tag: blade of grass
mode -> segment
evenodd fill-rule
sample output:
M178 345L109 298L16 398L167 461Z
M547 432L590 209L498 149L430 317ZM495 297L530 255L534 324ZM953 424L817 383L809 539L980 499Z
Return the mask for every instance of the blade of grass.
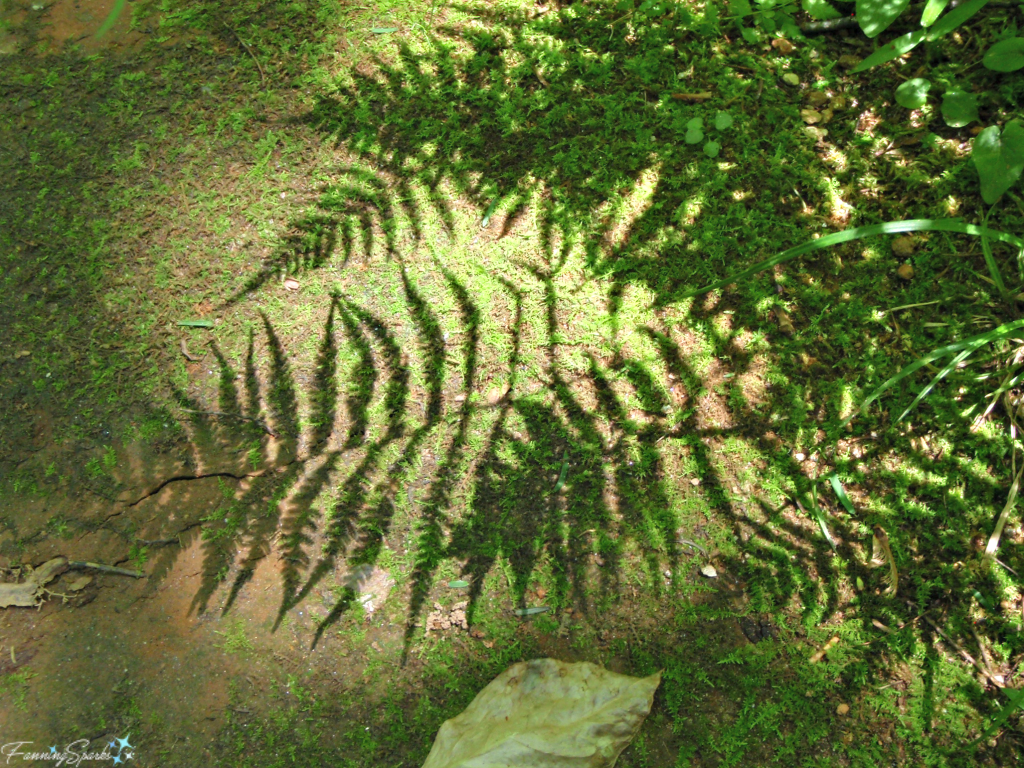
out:
M1002 324L995 329L937 349L917 360L886 381L872 392L861 405L858 411L862 412L885 391L903 379L932 362L952 354L957 354L965 351L969 354L982 346L1007 337L1024 327L1024 319ZM857 416L856 412L843 421L843 427ZM940 371L939 377L945 375Z
M999 711L994 717L990 726L973 742L968 747L973 747L986 740L994 733L1002 727L1013 713L1019 708L1024 709L1024 689L1001 688L1002 692L1006 695L1009 700Z
M852 515L856 514L853 504L842 485L836 473L832 472L828 478L830 483L840 502L847 511Z
M918 220L892 221L881 224L862 226L825 236L784 251L741 272L693 292L686 294L684 298L693 297L741 280L802 255L834 245L879 235L924 231L942 231L981 236L983 232L993 239L1011 244L1019 248L1024 248L1024 240L1010 234L986 229L955 219L920 219Z
M982 247L984 257L994 284L1000 292L1001 297L1005 299L1008 294L989 242L988 231L988 220L995 206L993 205L989 209L985 216L984 227L981 237Z
M818 524L825 538L828 542L833 551L837 551L837 545L828 528L823 511L817 503L816 490L816 485L812 485L812 495L810 507L811 513ZM798 508L806 514L808 512L803 507L798 499L794 497L795 502Z

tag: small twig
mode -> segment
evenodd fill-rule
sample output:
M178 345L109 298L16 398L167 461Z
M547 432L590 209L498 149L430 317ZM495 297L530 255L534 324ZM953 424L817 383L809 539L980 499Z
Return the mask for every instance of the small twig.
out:
M988 670L952 638L948 635L933 621L926 615L922 618L944 639L955 649L960 653L963 658L976 667L976 669L994 685L1000 688L1004 687L1004 684L996 679Z
M173 544L181 544L177 538L168 538L164 539L148 540L140 538L136 538L136 541L147 546L161 546Z
M118 575L123 575L138 578L142 578L146 575L142 572L85 561L69 561L66 566L70 569L91 569L113 574Z
M212 415L238 419L252 422L259 426L266 434L276 438L277 434L270 430L270 428L260 419L239 414L235 414L217 411L210 411L181 408L183 412L202 415Z
M236 39L250 55L256 64L261 75L261 79L264 83L266 80L266 76L261 64L251 49L238 34L235 30L222 20L222 25L231 32Z

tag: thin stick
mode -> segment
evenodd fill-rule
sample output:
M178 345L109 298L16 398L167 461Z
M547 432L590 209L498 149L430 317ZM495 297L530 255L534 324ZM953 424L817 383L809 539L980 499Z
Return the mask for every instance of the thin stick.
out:
M210 411L181 408L183 412L202 415L212 415L239 419L252 422L259 426L266 434L276 438L277 434L270 430L263 421L257 418L247 416L240 414L235 414L217 411Z
M965 650L926 615L923 618L935 631L963 656L963 658L976 667L979 672L997 687L1001 688L1005 685L999 681L979 662Z
M71 561L67 563L69 569L80 569L87 568L113 574L129 576L136 578L142 578L146 575L142 572L85 561Z
M266 80L266 75L258 59L250 48L232 27L229 26L226 22L222 21L223 26L229 30L237 40L249 54L256 64L261 75L261 79L264 83Z
M1020 485L1022 474L1024 474L1024 461L1021 468L1017 470L1009 491L1006 503L998 519L994 530L987 544L985 554L989 557L993 557L998 549L1000 538L1010 513L1013 509ZM1015 437L1016 427L1011 425L1011 438ZM1016 450L1012 455L1012 462L1015 463Z

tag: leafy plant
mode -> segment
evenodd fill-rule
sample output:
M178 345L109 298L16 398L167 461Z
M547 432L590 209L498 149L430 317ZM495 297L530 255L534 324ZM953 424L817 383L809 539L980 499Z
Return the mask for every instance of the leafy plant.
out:
M1019 249L1019 259L1024 258L1024 240L1013 235L951 219L923 219L888 222L883 224L858 227L804 243L758 263L738 274L712 284L689 295L698 295L749 277L807 253L841 243L878 235L922 231L940 231L955 232L981 237L987 263L993 282L1003 295L1007 295L1005 285L989 246L990 239L1005 242ZM935 385L964 362L975 352L1005 339L1016 337L1024 332L1024 320L1015 320L1001 325L994 329L958 342L941 347L920 358L877 387L863 402L860 409L864 409L891 387L923 367L943 358L952 357L950 361L917 396L900 416L899 421L933 390ZM855 416L851 415L844 423L848 423ZM1024 158L1019 164L1024 167Z

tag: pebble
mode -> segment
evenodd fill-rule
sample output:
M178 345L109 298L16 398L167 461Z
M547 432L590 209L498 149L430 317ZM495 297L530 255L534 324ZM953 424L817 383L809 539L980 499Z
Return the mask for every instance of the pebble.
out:
M912 264L906 263L900 266L897 271L897 274L902 280L909 281L914 277L914 270Z

